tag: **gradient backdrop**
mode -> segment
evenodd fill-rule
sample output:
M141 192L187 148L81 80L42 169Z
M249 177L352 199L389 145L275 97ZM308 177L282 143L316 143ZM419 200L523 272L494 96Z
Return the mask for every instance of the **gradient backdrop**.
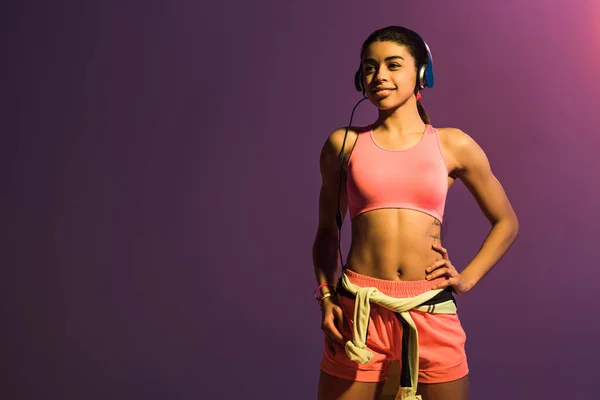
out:
M521 234L511 251L473 291L459 299L460 313L467 333L473 400L594 398L598 394L599 325L599 178L600 7L596 0L533 1L227 1L211 2L152 0L58 1L3 2L0 13L2 64L2 232L2 399L148 399L315 399L322 344L318 306L311 296L315 285L310 251L316 228L319 184L318 154L329 132L347 124L352 107L360 97L352 83L360 46L370 32L388 24L405 25L420 32L432 49L437 81L435 89L425 91L423 102L436 126L459 126L483 146L521 221ZM477 251L489 226L462 183L449 192L445 244L455 265L464 266ZM375 118L374 107L363 102L354 123L367 124Z

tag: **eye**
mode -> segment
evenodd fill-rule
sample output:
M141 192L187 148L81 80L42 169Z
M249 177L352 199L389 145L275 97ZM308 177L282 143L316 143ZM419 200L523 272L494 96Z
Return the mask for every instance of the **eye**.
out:
M376 68L372 65L365 65L364 68L363 67L365 73L370 73L374 71L375 69Z
M401 67L400 64L396 63L390 63L388 66L389 69L396 69Z

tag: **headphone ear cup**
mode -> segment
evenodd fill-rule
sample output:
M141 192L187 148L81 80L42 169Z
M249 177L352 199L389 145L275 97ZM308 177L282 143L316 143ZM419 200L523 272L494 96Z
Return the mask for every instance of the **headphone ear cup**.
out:
M431 61L430 62L425 68L424 66L424 75L425 85L429 88L433 88L434 84L434 76L433 69Z
M362 79L362 74L360 70L359 70L355 73L354 82L356 90L360 92L364 92L363 84Z
M421 90L428 86L427 84L426 77L426 70L427 66L426 65L422 65L419 69L418 74L418 85L420 90Z
M425 68L424 75L425 85L429 88L433 88L434 84L434 80L433 63L431 51L429 47L426 42L423 42L425 46L427 54L427 63Z

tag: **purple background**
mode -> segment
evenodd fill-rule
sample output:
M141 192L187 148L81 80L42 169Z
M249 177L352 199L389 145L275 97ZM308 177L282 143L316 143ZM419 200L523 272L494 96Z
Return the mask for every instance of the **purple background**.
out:
M94 3L70 1L4 3L0 11L2 54L2 267L2 399L315 399L322 343L318 308L311 296L315 285L311 254L317 219L318 154L329 132L348 123L351 108L360 97L351 84L361 43L372 30L391 24L405 25L420 32L432 49L437 81L435 89L425 92L423 102L435 126L459 126L483 146L519 217L522 231L512 250L472 292L459 300L461 318L467 332L473 399L537 399L592 398L598 391L598 254L600 186L598 180L600 61L600 8L595 1L303 1L223 1L204 4L196 1L108 1ZM455 265L466 265L483 240L489 225L462 184L451 189L447 206L445 242ZM374 107L363 102L354 123L367 124L375 117Z

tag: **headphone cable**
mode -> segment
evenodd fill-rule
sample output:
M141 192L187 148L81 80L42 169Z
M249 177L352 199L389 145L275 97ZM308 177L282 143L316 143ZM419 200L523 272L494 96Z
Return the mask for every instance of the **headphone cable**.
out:
M353 109L351 114L350 121L346 129L342 146L339 157L340 157L340 176L338 190L338 198L337 205L336 222L338 229L338 248L340 259L341 268L343 269L344 265L342 253L341 248L341 229L343 222L343 217L340 208L341 194L342 182L343 178L344 158L344 149L348 132L353 120L354 113L359 104L367 98L363 90L363 98L357 102Z

